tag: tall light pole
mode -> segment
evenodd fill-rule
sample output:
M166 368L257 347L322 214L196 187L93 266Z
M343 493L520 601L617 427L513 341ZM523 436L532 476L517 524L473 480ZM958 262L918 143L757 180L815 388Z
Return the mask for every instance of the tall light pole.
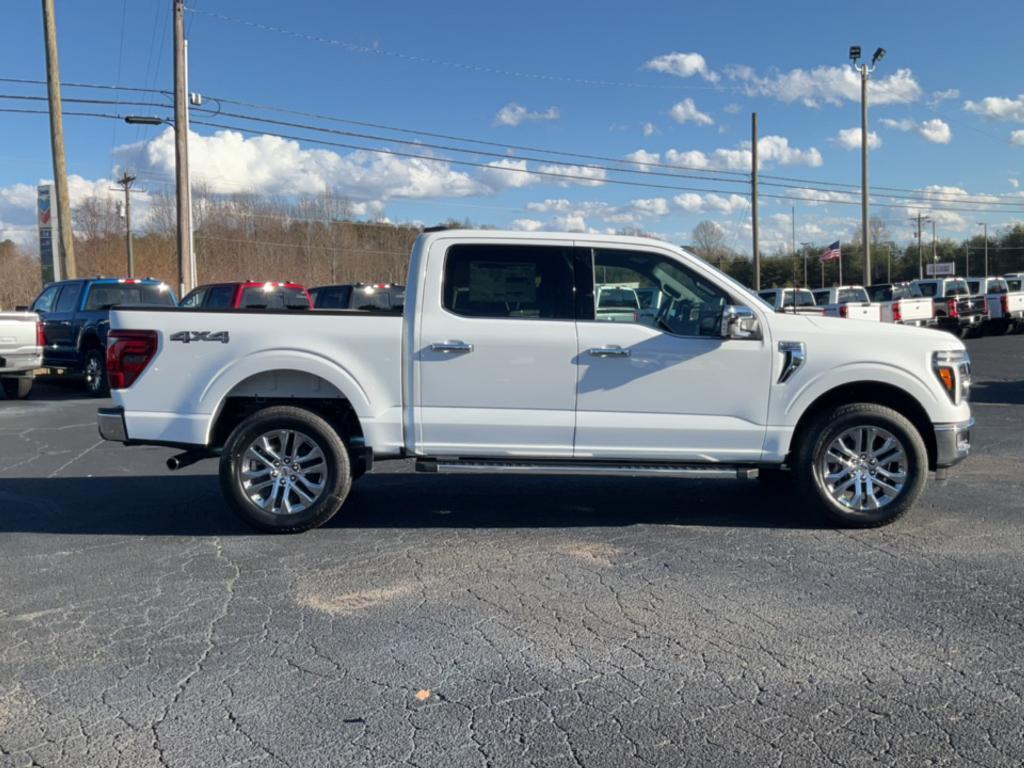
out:
M916 221L916 235L918 248L919 264L919 278L923 280L924 276L923 256L922 247L922 223L925 222L930 221L930 217L924 216L918 211L917 216L910 221Z
M934 219L931 221L932 229L932 252L933 264L937 262L937 251L936 228L936 223Z
M188 149L188 122L187 118L188 102L184 13L184 0L173 0L174 32L174 112L177 221L179 288L182 296L194 287L192 264L191 200L189 182Z
M864 246L864 276L865 284L871 284L871 265L869 215L868 143L868 81L877 64L886 54L885 49L878 47L873 55L870 65L866 63L858 64L861 56L861 46L850 46L849 53L853 69L861 75L861 120L862 168L862 230Z
M984 236L984 276L988 277L989 273L988 258L988 245L987 222L979 222L979 226L983 226Z
M124 195L124 200L123 209L125 218L126 232L127 277L132 278L135 276L133 243L131 216L131 199L132 185L136 180L136 176L129 174L126 169L120 178L115 181L119 184L119 190L114 191L123 191Z

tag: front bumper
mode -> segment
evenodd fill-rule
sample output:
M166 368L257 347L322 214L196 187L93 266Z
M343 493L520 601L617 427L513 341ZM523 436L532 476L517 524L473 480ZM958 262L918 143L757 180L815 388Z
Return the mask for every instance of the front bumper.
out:
M105 440L126 443L128 438L124 415L124 410L121 406L111 408L100 408L97 412L97 419L99 434Z
M934 426L936 442L936 469L944 469L955 465L962 461L969 455L971 440L971 431L976 421L972 418L965 422L949 424L939 424Z

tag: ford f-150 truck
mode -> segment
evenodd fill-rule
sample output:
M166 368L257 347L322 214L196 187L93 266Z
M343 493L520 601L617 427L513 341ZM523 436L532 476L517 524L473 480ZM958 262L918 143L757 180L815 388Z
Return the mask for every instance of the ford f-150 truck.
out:
M872 304L866 289L862 286L850 285L813 290L813 294L816 302L826 316L860 320L879 321L881 317L880 308L877 304Z
M34 371L42 366L42 358L45 341L41 322L37 314L30 312L0 312L0 384L7 399L21 399L29 396L33 385Z
M923 296L918 287L909 282L869 285L867 291L872 302L879 305L880 317L881 321L909 325L925 326L933 324L934 308L932 299Z
M114 407L98 411L99 434L117 442L181 447L170 468L218 455L223 494L244 520L270 531L300 531L322 524L339 510L355 480L377 460L413 457L420 471L459 473L606 474L691 477L760 476L772 486L792 486L806 503L838 525L871 526L890 522L914 505L931 470L944 471L970 452L970 360L960 340L924 329L776 313L748 289L687 251L652 239L580 234L453 230L422 234L413 247L404 313L341 311L160 310L123 308L112 311L107 360ZM662 293L655 317L629 322L602 320L595 307L595 272Z
M959 277L919 279L912 282L923 296L933 299L934 321L937 327L965 338L979 334L986 318L985 297L973 296L966 281Z
M105 352L111 307L130 305L175 306L175 297L167 285L153 278L94 278L68 280L47 285L31 306L43 323L46 342L43 359L43 367L61 369L82 374L86 392L96 398L108 393Z
M984 298L986 315L985 330L993 334L1003 334L1014 330L1024 319L1024 292L1017 290L1011 291L1007 280L1001 277L985 277L981 278L966 278L971 295L979 295Z
M760 291L756 294L777 312L785 312L807 314L820 316L824 314L823 308L817 306L812 290L805 288L773 288Z

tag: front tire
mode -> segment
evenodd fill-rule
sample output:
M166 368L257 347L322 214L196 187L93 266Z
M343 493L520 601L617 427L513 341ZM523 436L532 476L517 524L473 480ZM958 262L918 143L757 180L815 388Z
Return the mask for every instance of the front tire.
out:
M319 416L305 409L288 406L275 406L258 411L238 425L228 439L220 460L220 479L222 491L234 510L244 521L263 531L279 533L301 532L322 525L340 509L351 488L351 468L346 446L331 425Z
M83 362L84 387L87 393L92 397L106 397L110 393L107 375L105 354L103 350L98 348L93 348L86 351Z
M857 403L826 410L816 417L802 437L796 451L795 472L803 497L831 523L842 527L865 528L889 524L908 512L924 489L928 468L927 449L919 432L909 420L893 409L870 403Z
M10 400L27 398L31 393L33 386L33 379L30 377L17 377L13 378L5 378L0 381L5 397Z

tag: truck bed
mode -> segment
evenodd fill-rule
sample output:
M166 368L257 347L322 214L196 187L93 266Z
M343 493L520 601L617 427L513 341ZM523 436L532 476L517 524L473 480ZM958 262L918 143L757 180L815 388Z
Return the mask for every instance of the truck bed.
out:
M31 312L0 312L0 374L16 373L30 371L42 366L42 350L37 341L37 328L38 316Z
M376 312L346 311L142 309L121 308L110 312L111 330L145 330L157 333L157 353L130 389L111 392L115 405L123 407L126 397L132 402L124 418L129 440L199 445L209 444L213 419L231 396L270 398L339 397L342 386L360 419L368 440L383 452L402 449L402 316Z

